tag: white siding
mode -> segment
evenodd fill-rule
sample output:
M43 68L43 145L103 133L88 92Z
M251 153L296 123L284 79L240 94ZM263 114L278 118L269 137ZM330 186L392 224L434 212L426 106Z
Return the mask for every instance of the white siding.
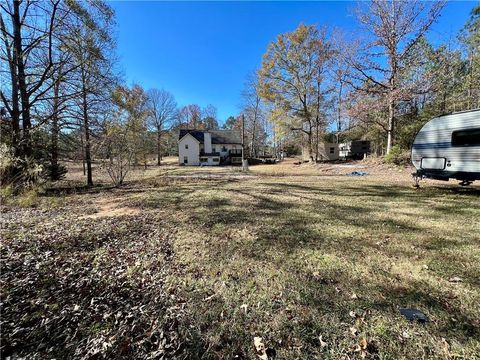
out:
M192 135L188 134L183 137L183 138L179 140L178 144L179 148L179 164L184 164L184 160L185 156L188 160L188 163L185 163L185 165L194 166L200 164L199 158L200 148L200 144Z
M452 172L469 172L476 173L480 172L480 146L451 146L452 131L480 128L480 110L474 111L448 115L433 119L424 125L424 126L417 135L412 146L412 162L416 169L422 169L422 158L445 158L447 165L445 170Z

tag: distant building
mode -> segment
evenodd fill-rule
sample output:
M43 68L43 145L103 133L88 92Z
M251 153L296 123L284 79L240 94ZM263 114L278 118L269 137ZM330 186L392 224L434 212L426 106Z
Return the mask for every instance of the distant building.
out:
M365 155L370 153L370 141L364 140L356 140L352 141L339 144L339 158L344 159L362 159Z
M339 145L334 143L319 142L318 147L318 160L323 161L331 161L339 159ZM302 156L304 161L309 161L309 153L307 148L303 146L302 151ZM313 156L315 159L315 151L314 150Z
M179 164L192 166L205 165L236 164L241 164L242 160L242 144L240 132L232 130L195 130L181 129L179 135L178 146L179 160Z
M319 150L318 148L320 160L330 160L330 161L339 159L339 145L334 143L323 143L323 142L319 144Z

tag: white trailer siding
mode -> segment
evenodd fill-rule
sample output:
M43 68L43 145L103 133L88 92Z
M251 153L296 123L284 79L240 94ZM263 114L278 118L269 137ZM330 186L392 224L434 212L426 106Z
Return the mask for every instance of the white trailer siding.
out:
M451 177L455 178L470 177L474 178L480 175L480 141L478 146L468 144L464 145L452 143L452 137L461 132L476 134L480 127L480 110L477 110L438 117L430 121L420 130L415 139L412 148L412 162L417 170L427 171L428 176L428 170L432 170L432 174L447 178ZM445 166L438 166L442 164Z

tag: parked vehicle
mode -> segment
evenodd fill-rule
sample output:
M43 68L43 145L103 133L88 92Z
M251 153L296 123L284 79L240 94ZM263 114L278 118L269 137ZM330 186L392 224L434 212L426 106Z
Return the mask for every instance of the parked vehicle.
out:
M457 179L461 181L460 185L468 185L476 180L480 180L480 109L455 113L434 118L424 125L417 135L412 146L411 156L412 162L417 171L414 175L417 181L422 178L429 178L441 180Z

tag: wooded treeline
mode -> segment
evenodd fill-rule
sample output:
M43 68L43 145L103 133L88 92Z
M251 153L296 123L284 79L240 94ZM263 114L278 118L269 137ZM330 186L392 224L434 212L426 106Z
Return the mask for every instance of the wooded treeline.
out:
M415 135L424 123L434 117L447 113L480 108L480 53L479 49L480 5L475 6L460 33L447 41L436 40L430 43L427 34L440 15L444 5L443 1L374 1L360 2L355 11L360 35L346 34L340 29L329 29L302 24L292 32L279 35L269 46L258 71L258 93L267 109L267 116L274 127L278 139L284 139L284 143L303 143L303 148L312 162L319 159L318 143L323 141L332 142L361 139L371 140L375 152L380 155L409 150ZM443 34L444 39L451 34Z
M379 154L408 149L415 134L426 121L437 115L480 107L480 69L479 48L480 6L476 5L460 33L448 41L430 43L426 34L441 14L444 1L375 1L359 3L356 12L361 38L339 30L301 24L294 31L280 35L269 46L263 57L260 68L246 78L239 115L228 118L221 127L228 129L245 129L246 154L254 158L269 148L294 153L303 147L311 161L319 160L319 144L324 141L339 142L344 140L370 139ZM93 185L93 161L106 170L115 184L121 184L131 166L160 165L163 155L175 154L178 128L216 129L220 127L216 109L212 104L203 108L195 104L179 106L171 93L162 89L144 89L138 84L124 85L115 53L115 14L106 1L50 0L9 0L1 3L0 13L1 107L1 147L0 152L2 185L11 184L20 188L42 178L58 181L67 170L60 160L67 159L83 162L87 185Z

